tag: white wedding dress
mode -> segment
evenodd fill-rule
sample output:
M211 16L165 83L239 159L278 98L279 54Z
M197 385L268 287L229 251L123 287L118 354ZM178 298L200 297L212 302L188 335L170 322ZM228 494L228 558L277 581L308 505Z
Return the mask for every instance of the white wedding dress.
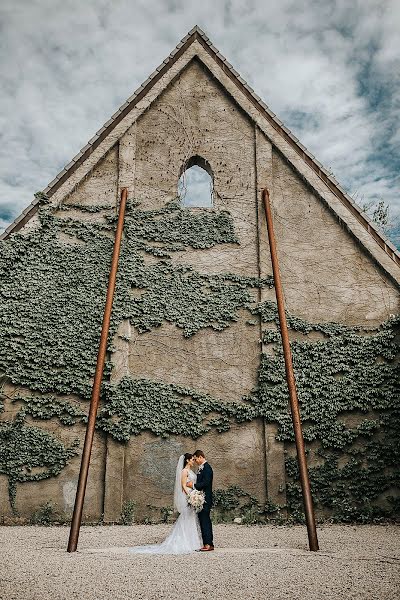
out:
M178 464L176 478L174 497L174 502L175 508L180 514L171 531L165 540L161 544L151 545L137 546L129 548L129 553L164 554L185 554L193 552L199 549L203 546L199 520L197 514L194 509L187 504L186 495L181 488L180 477L183 466L183 457L180 457ZM193 471L189 470L187 480L193 483L196 482L197 477Z

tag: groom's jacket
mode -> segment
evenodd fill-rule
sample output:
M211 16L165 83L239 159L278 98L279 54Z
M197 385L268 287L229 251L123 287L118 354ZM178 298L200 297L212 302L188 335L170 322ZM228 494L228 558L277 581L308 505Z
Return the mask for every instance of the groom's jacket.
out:
M204 491L205 495L205 500L206 504L205 509L210 509L212 505L212 489L213 475L213 471L211 467L208 462L205 462L202 469L197 476L197 480L194 486L196 490Z

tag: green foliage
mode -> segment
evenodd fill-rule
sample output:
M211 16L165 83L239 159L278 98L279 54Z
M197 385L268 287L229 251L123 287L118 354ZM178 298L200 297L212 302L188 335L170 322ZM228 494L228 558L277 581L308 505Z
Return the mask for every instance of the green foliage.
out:
M48 420L57 417L63 425L73 425L79 421L86 421L87 417L86 413L78 406L73 404L69 401L63 400L53 395L21 395L19 394L10 400L13 402L22 402L24 405L24 412L36 419Z
M31 394L20 394L13 400L23 404L24 413L41 420L57 418L63 426L87 420L81 406L59 397L68 394L86 400L90 398L102 320L116 217L111 206L65 205L55 214L46 196L38 193L40 227L29 232L13 234L0 247L0 375L14 384L29 389ZM222 331L238 318L238 310L253 303L251 289L272 284L271 277L263 281L233 274L203 275L184 265L173 266L169 261L170 253L190 248L201 249L224 243L238 244L232 220L227 212L183 210L177 202L171 202L159 210L143 211L132 201L127 208L124 240L122 245L108 346L112 350L112 339L121 320L128 319L141 334L168 321L181 328L187 338L206 326ZM125 380L114 386L105 384L102 391L103 407L99 415L98 426L122 441L146 429L163 436L177 431L196 437L213 426L220 431L228 429L230 416L238 414L238 419L248 418L248 410L226 406L209 397L155 382ZM2 436L27 430L36 433L28 455L15 443L4 448L0 468L9 475L11 504L15 510L16 481L31 481L29 473L36 460L49 467L35 475L36 479L53 476L59 473L70 455L63 445L39 429L26 427L20 417L13 423L2 423ZM75 211L99 214L101 220L87 221L71 218ZM187 416L178 413L185 400L192 404ZM175 422L167 418L167 405L171 400ZM162 259L154 264L145 262L145 254ZM105 371L105 381L110 374L111 364L108 360ZM157 398L164 403L160 412ZM208 411L214 414L207 421ZM131 295L135 288L140 294Z
M52 229L44 228L25 237L18 233L1 245L0 266L1 337L0 352L0 370L14 383L42 393L74 393L89 399L91 390L90 381L94 374L106 287L108 265L103 264L104 253L112 253L112 242L107 238L100 238L97 247L88 243L85 247L61 244Z
M387 493L391 489L398 488L400 483L398 464L398 438L387 443L368 440L364 446L352 447L343 452L318 450L318 454L325 459L320 466L310 468L309 473L316 509L332 522L355 522L359 523L378 522L399 517L398 500ZM287 486L287 502L292 520L296 522L305 522L301 496L297 460L291 457L286 459L286 469L291 480ZM345 464L340 467L339 464L345 457ZM390 456L394 449L394 456Z
M38 510L33 513L30 519L30 523L34 525L47 525L45 526L51 525L55 518L55 508L52 502L48 501L44 505L40 506Z
M161 521L166 524L171 522L174 513L173 506L166 506L160 508L161 516Z
M243 525L260 524L268 522L281 523L285 520L281 513L282 509L286 508L286 505L277 505L268 500L264 506L253 496L238 486L233 485L225 489L216 489L213 493L213 522L231 522L236 518L240 518Z
M96 361L113 241L111 235L115 225L115 215L106 214L101 222L84 222L70 218L68 206L59 212L62 216L55 216L45 204L40 210L41 227L26 234L17 233L1 244L0 261L0 336L0 370L14 383L42 393L53 394L74 394L89 400ZM159 210L142 211L133 203L127 211L124 241L122 245L108 348L119 324L125 318L140 332L148 331L166 321L176 324L187 337L206 327L222 330L238 319L238 310L252 303L251 288L273 284L270 278L263 281L231 274L206 275L195 272L192 267L168 263L169 252L188 248L207 248L216 244L236 242L232 220L228 213L184 211L174 202ZM146 264L143 252L164 258L155 264ZM59 233L71 238L71 244L60 241ZM111 365L107 363L105 375L109 375ZM132 289L139 290L139 295L132 296ZM46 411L50 418L50 404Z
M311 324L288 315L289 328L306 334L316 330L324 335L323 340L295 340L291 344L305 442L316 442L315 457L320 464L310 469L311 484L317 507L337 521L358 521L363 522L396 515L394 502L390 500L390 491L400 486L400 453L398 441L400 430L400 392L398 351L399 317L392 318L372 332L333 323ZM276 344L271 352L262 355L259 377L259 388L250 399L258 409L258 413L268 421L278 423L278 439L284 440L288 448L295 439L289 409L282 347ZM293 520L304 521L297 460L288 457L286 468L289 479L286 490L289 511ZM254 310L261 314L265 322L277 323L276 304L268 302ZM274 330L266 330L265 342L275 344ZM381 507L385 500L388 508ZM357 414L356 420L348 418Z
M136 435L145 430L149 430L159 436L166 437L171 434L189 436L196 438L202 435L214 427L220 432L229 429L232 418L239 422L252 419L255 413L250 404L220 401L208 395L199 393L194 390L173 385L143 379L135 380L128 377L124 377L116 383L106 383L104 387L105 399L98 416L98 427L120 441L128 441L131 435Z
M129 244L147 252L155 253L156 247L149 245L149 242L163 242L165 251L172 251L184 250L188 247L199 249L209 248L222 243L231 243L238 244L239 241L235 234L233 220L227 211L206 210L198 212L194 212L182 209L180 202L175 200L167 204L162 208L155 210L141 210L139 202L131 202L128 207L127 218L125 229L126 236Z
M132 500L128 500L123 503L119 523L122 525L132 525L134 518L134 514L136 506L136 502Z
M355 409L362 413L378 412L381 417L384 411L398 411L400 403L396 333L400 319L391 319L369 335L359 335L357 330L334 324L316 325L304 323L304 331L322 331L328 337L322 341L296 340L291 343L294 367L305 437L307 441L319 440L324 447L343 448L360 436L374 433L383 424L378 420L364 420L362 424L352 428L339 419ZM250 398L259 409L259 414L269 421L279 423L278 440L294 440L293 428L288 410L288 397L282 348L280 344L274 347L274 354L262 354L259 376L259 390Z
M44 205L49 203L49 199L47 195L41 191L39 191L34 194L35 199L38 201L39 205Z
M74 442L68 449L49 433L39 428L25 423L25 413L21 411L17 415L14 421L0 421L0 473L8 476L10 502L14 513L16 513L16 484L20 482L37 481L58 475L65 466L70 458L77 453L78 440Z
M239 486L233 485L225 489L216 489L213 493L213 522L231 522L236 517L241 517L243 519L249 518L251 514L255 513L259 514L261 510L258 500L242 489Z
M147 291L141 296L131 301L129 319L141 334L155 327L160 327L164 321L171 322L183 330L185 337L189 337L203 328L210 327L218 332L225 329L233 322L238 320L238 310L251 304L252 299L248 288L260 287L260 281L255 278L240 277L231 274L217 275L204 275L194 271L191 267L180 265L174 265L161 261L155 265L147 267L143 266L140 272L131 278L131 286L139 288L143 288Z
M273 286L272 278L261 279L233 274L203 274L186 265L174 264L170 255L190 248L200 250L220 244L239 244L230 213L206 210L187 211L174 201L157 210L142 210L137 202L128 203L108 345L109 353L119 323L126 318L141 335L168 322L177 326L187 338L208 327L221 332L238 319L240 309L248 309L253 316L248 325L256 325L259 319L267 325L261 337L269 350L261 356L258 387L248 398L224 402L195 390L154 381L126 377L114 384L108 381L112 363L107 361L97 428L123 442L147 429L160 436L184 435L196 438L210 430L226 431L232 423L261 418L278 425L278 437L291 450L293 438L275 302L255 303L256 288ZM0 471L8 476L11 503L15 511L16 482L40 480L58 474L76 451L76 445L68 448L45 431L25 423L25 414L40 420L56 418L64 426L87 420L78 401L90 399L102 319L116 219L113 207L64 205L55 214L46 196L39 194L41 227L30 232L13 234L0 247L0 376L29 391L14 398L24 406L14 422L0 421ZM313 324L287 313L288 326L300 338L291 343L305 438L313 450L310 459L319 461L310 470L313 491L319 509L338 520L363 522L395 515L400 505L394 491L399 484L399 420L398 341L399 319L391 319L373 331L336 323ZM245 523L279 516L280 508L269 504L261 508L256 500L238 488L217 491L215 498L216 514L227 515L240 511ZM304 519L296 463L289 457L286 464L288 508L291 520ZM75 212L95 215L91 221L74 218ZM306 337L312 333L321 335L318 341ZM63 398L75 394L77 402Z

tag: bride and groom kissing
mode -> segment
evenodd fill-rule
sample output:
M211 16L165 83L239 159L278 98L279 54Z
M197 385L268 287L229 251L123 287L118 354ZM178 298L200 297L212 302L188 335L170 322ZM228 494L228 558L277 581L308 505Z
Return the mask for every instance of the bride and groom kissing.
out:
M180 514L168 536L162 543L154 545L138 546L129 548L129 552L134 553L169 554L184 554L196 551L206 552L214 550L212 525L210 515L212 504L212 493L213 471L206 459L203 451L197 449L194 454L188 453L180 456L177 464L174 491L174 510ZM192 469L197 467L197 473Z

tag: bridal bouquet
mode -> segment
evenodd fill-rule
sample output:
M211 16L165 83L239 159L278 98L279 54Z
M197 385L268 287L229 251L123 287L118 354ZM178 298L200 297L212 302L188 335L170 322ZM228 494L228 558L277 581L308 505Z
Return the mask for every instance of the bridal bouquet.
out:
M202 510L205 502L205 495L203 491L195 490L194 490L188 495L187 500L188 504L198 513Z

